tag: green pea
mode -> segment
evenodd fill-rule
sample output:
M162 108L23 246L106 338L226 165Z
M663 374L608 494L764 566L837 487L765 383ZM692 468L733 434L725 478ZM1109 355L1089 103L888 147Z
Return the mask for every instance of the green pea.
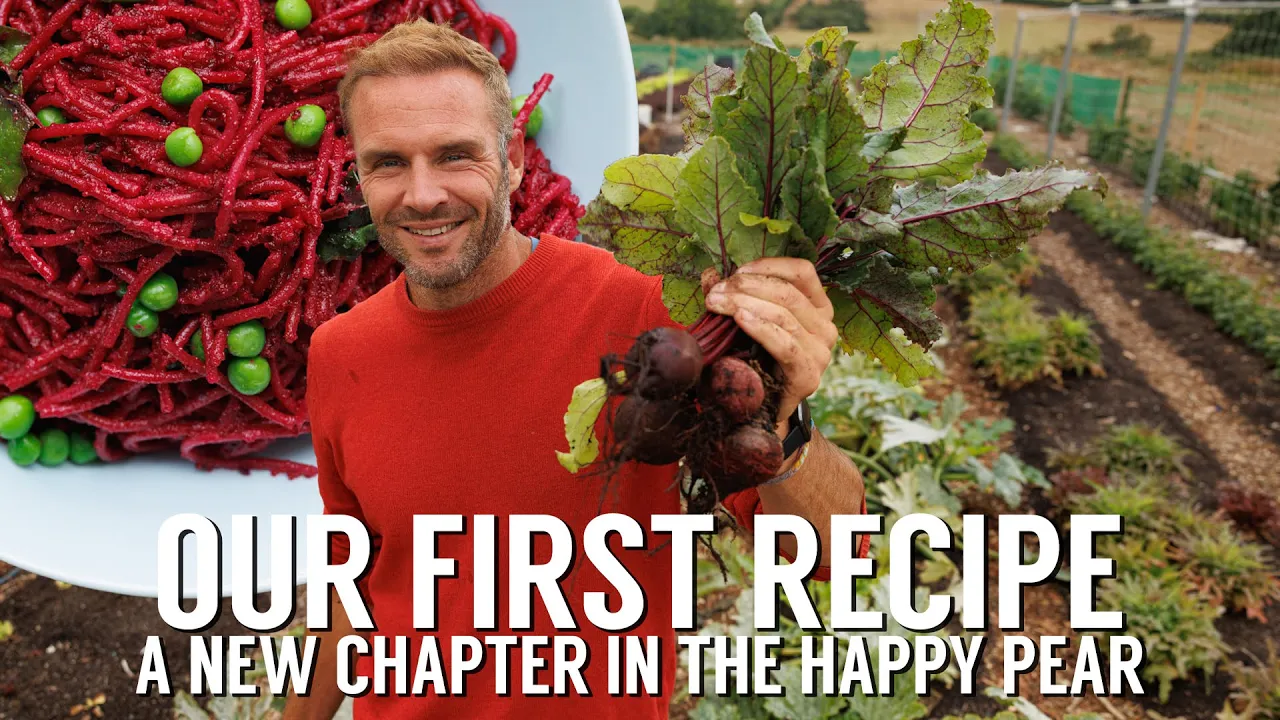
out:
M117 296L123 297L127 293L128 287L127 283L119 283L119 284L116 292Z
M277 0L275 10L276 18L284 28L291 30L300 30L306 28L312 21L312 12L311 8L306 0Z
M70 436L70 450L69 455L72 463L78 465L83 465L90 464L98 460L98 455L92 441L88 439L85 435L79 432L73 432Z
M150 337L159 327L159 315L135 301L126 319L126 324L132 334L140 338Z
M170 309L177 303L178 295L178 287L175 279L169 274L161 272L151 277L142 287L138 296L138 300L142 305L151 310L160 312Z
M203 144L195 130L189 127L182 127L176 129L169 134L165 142L166 155L171 162L180 167L187 167L195 164L201 159L203 152Z
M161 92L163 99L169 103L181 106L188 105L201 95L204 89L202 80L194 71L185 67L179 67L170 71L162 81Z
M34 464L41 456L41 441L35 434L27 434L20 437L10 440L8 444L8 454L10 458L16 465L24 467Z
M525 131L526 137L536 137L540 131L543 123L543 109L540 103L532 112L527 123ZM512 99L512 114L513 118L517 117L529 96L523 95Z
M271 373L268 361L260 357L253 358L236 358L229 363L228 376L233 387L239 392L245 395L258 395L270 385Z
M66 432L60 429L52 428L40 433L40 451L39 460L40 464L49 467L60 465L66 461L70 453L70 438Z
M191 339L189 346L191 354L202 361L205 360L205 351L202 339L202 334L201 330L196 330Z
M40 125L44 127L48 127L55 124L63 124L67 122L66 116L60 108L53 106L49 106L42 109L36 113L36 117Z
M293 112L285 123L285 132L288 139L295 145L308 148L316 145L322 137L327 123L327 117L323 109L316 105L303 105Z
M228 331L227 344L228 352L235 357L246 358L251 358L259 355L265 346L265 330L261 322L257 320L253 320L236 325Z
M14 394L0 400L0 439L11 440L27 435L37 416L32 401L25 396Z

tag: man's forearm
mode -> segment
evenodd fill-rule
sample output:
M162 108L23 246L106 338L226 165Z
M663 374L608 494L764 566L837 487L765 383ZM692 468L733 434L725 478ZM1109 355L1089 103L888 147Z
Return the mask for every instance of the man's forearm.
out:
M802 516L815 526L821 539L821 565L830 565L830 515L861 513L865 489L861 475L851 460L841 450L815 430L808 456L803 465L793 476L777 484L760 486L758 490L764 512L776 514L789 514ZM796 548L795 539L787 534L780 537L781 548L791 557L795 557Z

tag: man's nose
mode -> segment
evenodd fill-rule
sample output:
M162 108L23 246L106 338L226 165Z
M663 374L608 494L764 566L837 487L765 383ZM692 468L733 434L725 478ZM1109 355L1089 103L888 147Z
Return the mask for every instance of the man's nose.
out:
M448 199L448 194L440 184L438 175L425 163L415 162L411 166L403 204L422 213L429 213L436 207L446 203Z

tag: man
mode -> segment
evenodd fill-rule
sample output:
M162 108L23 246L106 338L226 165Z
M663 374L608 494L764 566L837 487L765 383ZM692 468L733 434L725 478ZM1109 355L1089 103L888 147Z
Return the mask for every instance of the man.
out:
M511 631L507 616L505 523L510 514L548 514L568 523L580 545L585 524L600 512L626 513L647 529L650 515L681 512L672 467L628 466L609 479L572 476L559 467L554 451L564 447L563 418L574 385L599 372L599 358L654 326L674 324L661 301L661 282L622 265L604 250L554 237L526 238L511 227L508 195L523 177L523 142L513 133L506 76L492 54L448 28L420 21L399 26L354 57L339 91L346 130L353 139L360 182L383 248L405 267L397 282L317 330L310 349L308 402L326 512L359 517L373 536L374 558L361 588L380 635L437 636L446 650L453 635L557 635L543 603L535 598L532 629ZM499 697L493 662L467 679L466 697L362 697L356 701L357 717L384 718L664 718L674 680L676 647L670 614L670 555L662 536L646 533L646 548L613 550L644 590L649 612L628 634L663 637L663 697L614 698L607 695L606 632L577 620L592 657L584 672L591 697L522 697L522 653L511 651L509 697ZM775 258L754 263L709 293L709 308L733 316L783 367L788 378L777 431L786 436L793 410L818 387L836 338L832 309L809 262ZM437 557L457 559L458 577L437 581L438 632L415 632L412 614L412 524L414 514L497 515L497 627L479 633L472 627L473 541L465 534L438 535ZM799 471L782 481L724 499L746 526L756 512L801 514L820 530L825 541L830 515L865 512L861 477L843 454L815 434ZM354 631L340 603L334 602L334 628L322 637L315 683L308 697L289 699L287 718L329 718L342 700L334 682L337 640ZM562 585L575 618L583 618L583 593L616 591L591 564L577 561ZM550 558L549 543L535 542L531 553L539 564ZM348 548L335 541L334 561L345 561ZM356 673L367 676L373 664L363 656ZM782 470L788 470L805 450L795 450Z

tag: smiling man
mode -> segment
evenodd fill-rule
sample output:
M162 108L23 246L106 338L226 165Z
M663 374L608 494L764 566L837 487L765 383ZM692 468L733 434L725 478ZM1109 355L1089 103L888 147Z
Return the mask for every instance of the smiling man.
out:
M498 580L496 628L472 628L473 548L467 534L439 535L435 556L457 559L459 574L437 585L438 630L420 633L412 625L414 514L498 515L547 514L566 522L580 544L586 523L601 512L625 513L647 528L651 515L681 512L673 467L628 466L608 479L571 476L554 457L564 441L563 416L575 383L598 372L601 355L619 351L650 327L674 324L662 302L661 280L632 271L603 250L557 237L526 238L511 226L509 194L522 181L524 142L513 134L507 77L491 53L448 28L420 21L397 27L354 57L340 90L346 131L354 142L359 179L383 248L403 264L404 272L382 291L321 327L313 336L308 367L308 405L326 512L358 517L370 530L375 554L360 587L380 635L416 637L410 659L428 634L444 647L457 635L556 635L546 608L535 600L532 629L508 628L505 577ZM492 664L468 678L466 697L361 697L355 704L357 718L665 718L674 683L676 650L671 621L671 556L662 536L647 535L645 549L610 548L645 591L649 612L628 634L662 637L662 695L617 698L607 695L607 633L581 621L578 633L590 651L584 674L591 696L523 697L521 652L508 658L514 692L498 697ZM778 361L787 376L777 432L791 434L793 411L817 388L836 339L832 308L809 262L775 258L752 264L708 294L709 308L730 315ZM829 515L865 512L861 478L847 458L817 433L788 457L779 480L723 500L747 528L757 512L801 514L820 530L826 565ZM337 639L354 631L336 598L334 629L324 634L310 697L291 697L286 718L330 718L342 700L335 679ZM578 561L563 581L573 617L582 618L584 593L617 591L592 564ZM534 542L532 562L548 562L551 542ZM507 567L506 537L496 542L497 568ZM343 562L349 549L334 541L333 562ZM356 670L367 677L372 660L361 657Z

